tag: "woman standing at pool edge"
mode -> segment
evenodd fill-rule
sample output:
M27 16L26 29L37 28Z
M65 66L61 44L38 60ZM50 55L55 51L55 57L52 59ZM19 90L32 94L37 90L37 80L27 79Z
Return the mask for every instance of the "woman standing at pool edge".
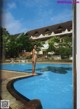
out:
M36 45L34 45L32 52L32 75L36 74L35 73L35 69L36 65L37 57Z

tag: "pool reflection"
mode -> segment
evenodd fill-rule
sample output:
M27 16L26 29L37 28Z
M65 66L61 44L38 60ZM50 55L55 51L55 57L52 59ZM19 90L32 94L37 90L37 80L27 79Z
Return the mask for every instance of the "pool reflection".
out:
M66 71L70 70L69 71L73 69L70 67L56 67L52 66L48 66L44 68L36 68L36 72L41 72L50 71L54 73L64 74L69 73ZM31 69L27 69L28 72L31 72L33 70Z

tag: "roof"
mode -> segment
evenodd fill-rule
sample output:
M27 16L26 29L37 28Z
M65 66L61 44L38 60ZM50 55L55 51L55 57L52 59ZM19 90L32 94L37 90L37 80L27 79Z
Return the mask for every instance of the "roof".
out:
M59 33L59 31L65 31L66 29L71 30L72 28L72 21L69 21L65 22L53 25L45 27L40 28L33 30L27 32L26 35L31 36L37 35L44 34L47 32L49 33L54 32L55 33Z
M43 37L33 38L32 41L40 40L41 41L45 41L53 37L52 36L52 35ZM66 35L69 37L73 36L72 35L72 31L66 33L65 32L63 33L59 33L54 36L59 37L57 36L61 37L64 37Z

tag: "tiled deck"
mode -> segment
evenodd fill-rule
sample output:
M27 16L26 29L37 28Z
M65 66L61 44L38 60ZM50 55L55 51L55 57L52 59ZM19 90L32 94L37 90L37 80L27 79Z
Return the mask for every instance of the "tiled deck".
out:
M2 86L1 90L2 88L1 93L1 98L4 100L10 100L10 105L11 109L26 109L26 108L23 103L19 102L21 101L16 100L16 98L15 98L11 95L7 89L7 87L6 87L8 82L13 79L16 78L29 76L32 74L24 73L23 71L23 73L12 71L6 71L4 70L0 73L2 74L1 77L1 83L0 83Z

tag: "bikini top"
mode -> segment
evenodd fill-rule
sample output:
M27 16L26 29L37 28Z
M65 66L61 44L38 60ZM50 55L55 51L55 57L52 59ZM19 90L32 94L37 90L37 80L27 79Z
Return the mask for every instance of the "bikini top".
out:
M37 54L37 51L35 51L35 54Z
M34 53L37 55L37 52L36 49ZM31 54L32 56L32 51Z

